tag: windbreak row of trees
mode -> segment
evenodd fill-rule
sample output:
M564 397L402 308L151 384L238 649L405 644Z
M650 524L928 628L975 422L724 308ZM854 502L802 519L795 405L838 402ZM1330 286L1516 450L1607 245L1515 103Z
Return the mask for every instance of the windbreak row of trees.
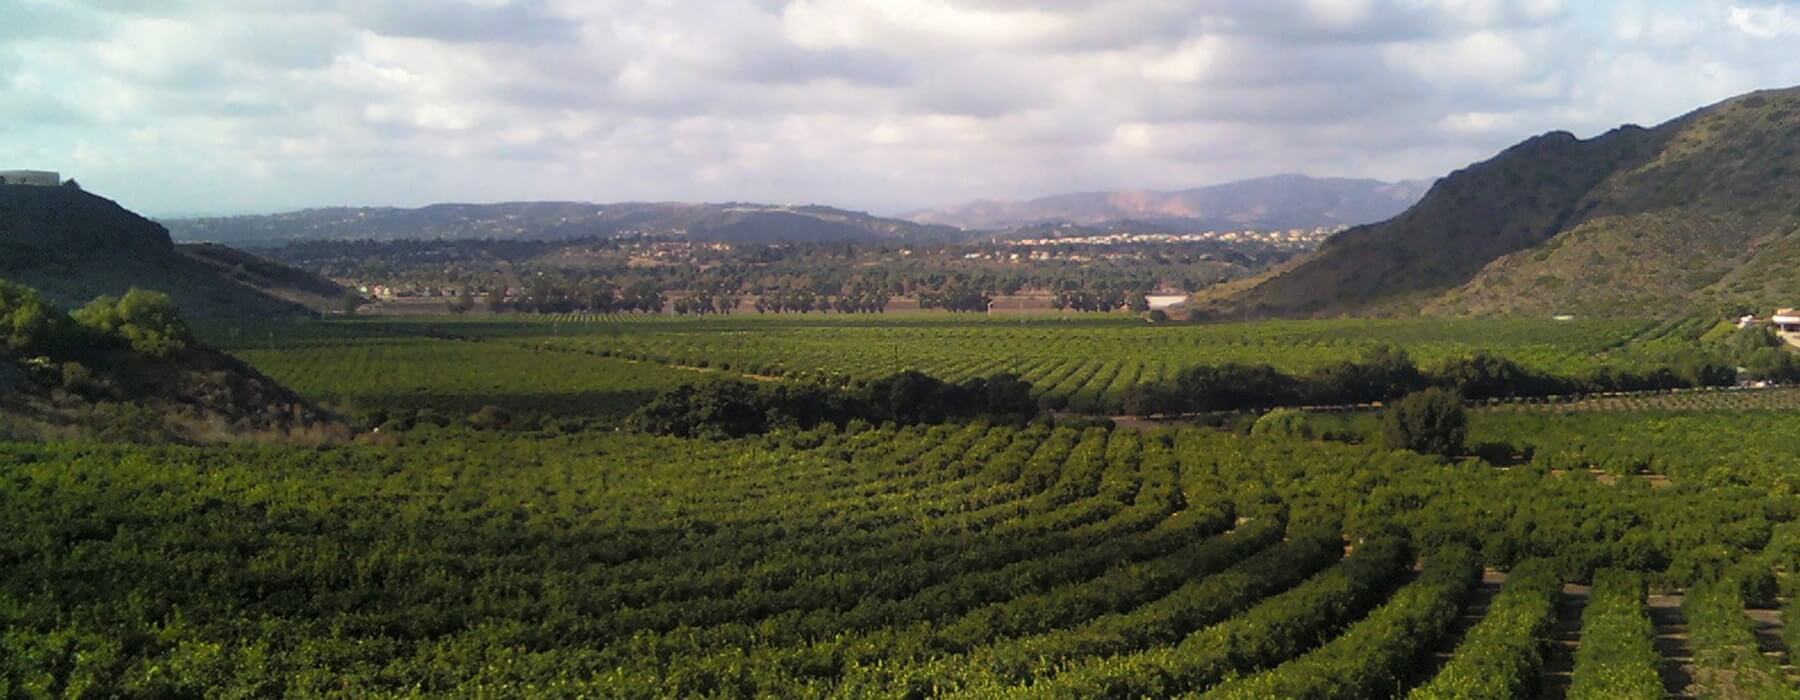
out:
M1361 404L1390 400L1432 387L1447 389L1470 401L1622 391L1637 391L1733 385L1737 380L1736 368L1696 354L1674 365L1632 370L1604 367L1582 376L1560 376L1528 369L1508 359L1483 352L1450 360L1428 370L1419 368L1404 351L1379 346L1366 352L1360 360L1334 363L1301 375L1287 374L1267 364L1232 363L1194 366L1181 371L1171 381L1139 385L1127 391L1123 399L1125 412L1139 416L1220 411L1259 410L1284 406Z
M680 386L659 395L627 419L627 428L647 433L702 438L738 437L781 429L810 429L827 423L842 427L853 420L906 425L940 423L950 419L982 416L1023 420L1035 416L1039 410L1031 395L1031 385L1008 373L975 378L952 384L912 370L875 380L857 388L839 389L820 385L782 382L758 383L730 380Z

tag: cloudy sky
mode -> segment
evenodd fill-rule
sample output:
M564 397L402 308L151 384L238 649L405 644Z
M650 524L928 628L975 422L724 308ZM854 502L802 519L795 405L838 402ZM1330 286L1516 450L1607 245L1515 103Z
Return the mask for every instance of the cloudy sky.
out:
M977 198L1014 198L1085 189L1179 188L1284 172L1397 179L1435 177L1535 133L1562 128L1587 137L1623 122L1651 124L1739 92L1800 84L1800 0L486 0L0 0L0 167L56 168L135 209L155 214L257 212L323 205L531 199L819 202L886 213Z

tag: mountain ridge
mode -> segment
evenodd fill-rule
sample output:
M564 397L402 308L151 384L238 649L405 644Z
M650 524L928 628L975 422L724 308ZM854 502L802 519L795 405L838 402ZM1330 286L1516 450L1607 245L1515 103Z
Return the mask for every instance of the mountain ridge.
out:
M1045 223L1096 225L1130 219L1187 230L1245 228L1279 229L1327 227L1375 222L1398 214L1422 196L1429 182L1416 180L1395 182L1350 178L1319 178L1297 174L1283 174L1178 190L1106 190L1058 194L1026 200L978 200L942 208L913 211L900 215L907 220L981 230L1001 230Z
M965 234L951 227L927 225L820 205L773 205L737 202L712 203L652 202L593 203L544 201L540 202L442 203L416 207L324 207L272 214L164 220L178 240L277 246L292 241L346 239L503 239L546 240L637 235L673 236L716 242L762 243L780 241L815 242L843 240L898 242L960 240Z
M343 291L329 282L243 254L177 246L167 229L103 197L74 188L0 185L0 277L34 287L58 307L75 308L100 295L119 295L134 287L167 293L191 316L276 316L308 313L308 308L295 300L279 298L287 285L302 281L312 294L322 299Z
M1497 315L1567 313L1673 315L1696 308L1792 305L1800 295L1800 281L1785 271L1800 245L1800 153L1800 89L1757 91L1696 110L1649 129L1628 124L1584 141L1562 130L1536 136L1441 179L1418 204L1389 221L1349 229L1289 266L1195 298L1196 307L1221 317L1286 317L1428 313L1438 315Z

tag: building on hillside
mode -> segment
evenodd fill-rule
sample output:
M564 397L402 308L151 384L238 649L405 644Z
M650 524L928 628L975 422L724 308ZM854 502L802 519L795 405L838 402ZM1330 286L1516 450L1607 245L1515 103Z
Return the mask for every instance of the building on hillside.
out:
M1760 325L1760 322L1754 314L1749 314L1741 317L1737 320L1736 327L1740 330Z
M1159 294L1151 294L1146 296L1148 307L1152 310L1168 310L1187 301L1187 295Z
M52 171L20 170L0 170L0 184L54 187L62 184L59 173Z
M1770 320L1780 332L1795 333L1800 333L1800 309L1781 309Z

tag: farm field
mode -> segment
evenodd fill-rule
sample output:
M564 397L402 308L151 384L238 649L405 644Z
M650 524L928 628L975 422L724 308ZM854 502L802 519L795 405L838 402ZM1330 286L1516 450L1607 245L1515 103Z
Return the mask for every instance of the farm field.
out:
M1159 351L1179 362L1266 361L1297 370L1394 342L1425 362L1486 348L1554 370L1651 356L1689 336L1685 327L1619 323L1328 322L1148 328L1111 317L1009 321L926 316L873 319L387 319L202 327L206 338L301 391L345 408L384 414L382 432L330 447L0 444L0 698L248 696L1209 698L1534 697L1795 697L1785 662L1800 542L1800 414L1777 392L1688 392L1555 412L1560 403L1469 412L1466 456L1450 460L1376 446L1374 413L1314 416L1318 438L1199 427L1135 429L1046 419L780 428L742 438L692 439L631 433L621 418L661 391L699 378L769 371L754 358L803 347L811 371L883 372L858 344L883 342L951 377L1118 352L1116 372ZM487 405L532 418L494 429L461 418ZM1683 646L1650 643L1679 633Z
M490 405L515 413L614 422L662 390L701 378L694 372L651 363L529 349L506 343L457 340L438 336L437 326L398 326L345 323L264 324L250 329L217 329L217 344L299 392L353 414L433 412L447 418L460 418Z
M0 519L5 522L0 686L10 694L363 696L450 695L649 697L1167 697L1441 697L1455 687L1495 689L1474 697L1530 697L1543 672L1535 641L1560 618L1545 589L1619 568L1658 588L1691 586L1733 572L1751 582L1800 556L1793 520L1800 498L1768 489L1773 472L1658 490L1347 445L1235 436L1203 429L1153 432L976 424L808 432L715 442L616 434L555 437L468 433L401 448L166 448L16 445L0 447ZM1619 608L1581 624L1575 687L1611 682L1661 659L1610 651L1608 615L1647 624L1643 588L1600 580ZM1743 678L1744 594L1716 588L1690 612L1697 663L1718 678Z
M567 392L547 407L558 413L698 377L690 373L658 371L655 364L720 373L806 379L867 380L911 368L951 381L1003 372L1017 373L1054 406L1081 412L1116 412L1124 391L1137 384L1166 380L1182 368L1202 363L1255 362L1294 372L1357 357L1370 347L1391 343L1425 365L1483 350L1511 358L1528 368L1564 374L1658 359L1693 328L1639 321L1425 320L1289 321L1233 324L1151 325L1134 318L1103 314L989 318L933 314L884 316L751 316L711 319L629 316L578 316L373 319L208 328L209 339L306 393L380 406L408 405L407 395L429 387L456 411L481 405L469 396L507 386ZM647 364L620 365L618 358Z

